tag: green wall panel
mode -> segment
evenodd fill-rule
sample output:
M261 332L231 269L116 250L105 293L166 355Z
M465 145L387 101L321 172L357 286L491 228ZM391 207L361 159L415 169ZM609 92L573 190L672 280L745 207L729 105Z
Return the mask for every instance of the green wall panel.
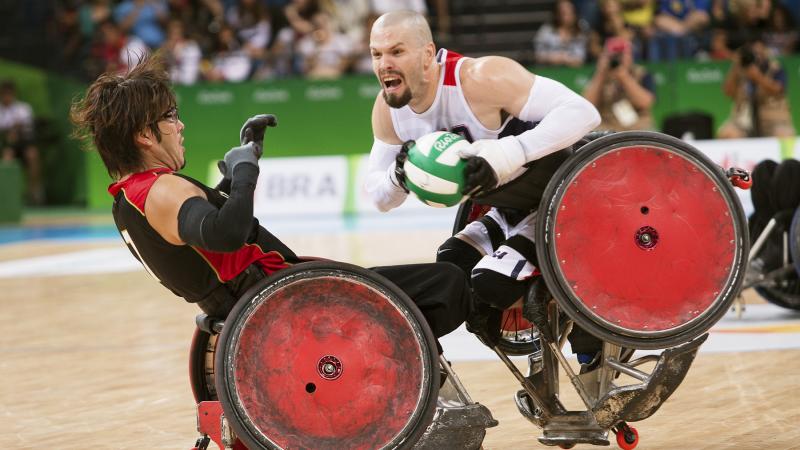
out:
M368 152L371 145L370 111L379 86L372 76L354 76L335 81L281 80L235 84L203 84L187 87L176 87L182 120L186 123L187 175L206 180L208 167L231 147L237 145L239 128L248 117L260 113L272 113L278 115L279 127L268 131L265 146L265 157L319 155L362 154ZM92 208L106 208L112 200L105 190L110 180L96 152L84 154L68 136L69 124L66 115L73 96L85 87L22 65L0 62L0 77L17 79L23 99L32 104L38 117L51 117L59 136L58 149L49 154L48 173L58 192L54 196L61 202L85 202ZM715 129L727 118L731 104L722 91L722 82L729 66L728 62L681 62L674 63L646 64L655 79L657 99L653 111L656 126L660 127L664 118L669 114L704 110L713 116ZM577 68L534 68L533 72L559 80L580 93L593 74L593 66ZM793 108L795 125L800 131L800 56L783 58L788 78L788 94Z

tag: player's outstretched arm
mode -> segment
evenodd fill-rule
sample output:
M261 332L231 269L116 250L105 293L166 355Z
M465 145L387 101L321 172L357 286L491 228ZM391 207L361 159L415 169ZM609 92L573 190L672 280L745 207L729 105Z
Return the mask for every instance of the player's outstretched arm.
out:
M591 103L559 82L542 76L535 76L515 61L502 57L486 57L475 60L467 69L462 79L462 85L468 100L473 108L485 108L503 111L524 121L539 122L536 127L517 136L510 136L497 140L481 140L474 142L466 156L476 156L484 158L495 171L500 185L510 180L522 165L571 145L600 124L600 115Z
M154 184L146 203L146 215L151 225L167 241L176 245L188 244L214 252L230 252L240 249L247 240L253 224L253 196L259 172L255 147L252 142L243 146L232 148L225 156L225 165L232 175L230 196L223 206L219 209L207 201L203 191L186 180L172 175L164 175Z
M374 140L369 156L367 177L365 183L365 189L373 203L380 211L385 212L402 204L405 200L408 194L401 181L397 180L396 167L396 159L402 148L402 143L394 130L388 106L379 93L374 106L372 114L372 125Z

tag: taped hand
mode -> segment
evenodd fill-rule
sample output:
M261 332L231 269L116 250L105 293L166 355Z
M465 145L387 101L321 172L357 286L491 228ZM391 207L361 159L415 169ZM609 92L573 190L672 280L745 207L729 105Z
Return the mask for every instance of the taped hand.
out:
M401 188L408 194L409 191L406 185L406 176L404 168L404 164L408 157L409 150L415 143L414 139L404 142L396 157L394 166L390 175L390 179L392 183Z
M230 149L225 155L223 160L219 161L217 165L224 178L232 179L233 174L236 166L243 163L252 165L258 168L258 161L261 153L254 142L250 142L244 145Z
M508 136L498 140L490 139L478 140L466 147L459 150L459 156L468 161L465 171L466 183L464 194L473 195L480 192L484 192L509 181L526 162L524 150L518 140L513 136ZM478 160L470 163L474 159Z

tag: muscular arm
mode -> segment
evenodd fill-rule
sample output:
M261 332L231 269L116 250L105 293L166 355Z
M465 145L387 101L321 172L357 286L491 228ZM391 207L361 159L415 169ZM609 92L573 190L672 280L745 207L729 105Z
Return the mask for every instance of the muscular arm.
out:
M201 189L185 179L172 175L161 175L150 189L145 205L145 215L150 225L168 242L174 245L184 245L185 243L179 234L178 214L182 204L191 198L197 198L206 201L206 195Z
M151 226L166 240L175 245L187 244L217 252L229 252L237 250L246 242L252 226L253 210L253 195L258 174L258 167L248 164L238 164L234 171L230 196L220 210L208 202L203 191L189 182L176 176L164 175L153 186L147 200L145 213Z
M515 61L500 57L487 57L475 60L462 76L462 86L470 106L479 118L491 116L493 112L499 116L501 112L506 112L524 121L539 122L536 127L517 136L510 136L497 140L510 166L519 165L538 159L572 144L600 124L600 117L595 107L588 101L558 82L541 76L535 76ZM494 168L498 167L490 162Z
M374 137L374 142L369 156L367 177L365 183L365 189L373 203L380 211L385 212L402 204L408 195L395 181L393 177L396 155L400 151L402 143L393 128L389 108L379 93L374 106L372 114L372 125Z

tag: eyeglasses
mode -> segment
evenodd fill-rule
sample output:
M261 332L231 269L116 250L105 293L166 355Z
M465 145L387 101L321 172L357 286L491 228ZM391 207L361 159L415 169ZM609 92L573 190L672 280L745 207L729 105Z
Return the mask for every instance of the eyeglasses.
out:
M160 120L165 120L172 123L177 123L179 120L179 114L178 109L177 107L173 107L168 110L161 116Z

